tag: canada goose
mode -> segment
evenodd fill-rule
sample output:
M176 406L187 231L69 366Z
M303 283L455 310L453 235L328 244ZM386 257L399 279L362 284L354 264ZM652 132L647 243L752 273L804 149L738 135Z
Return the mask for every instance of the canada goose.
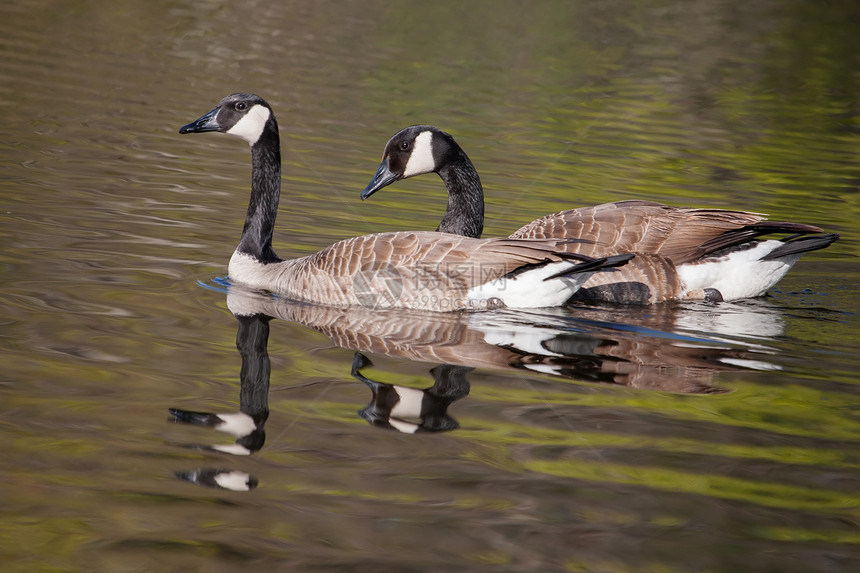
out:
M213 110L179 129L180 134L216 131L238 136L250 143L252 162L251 196L241 239L229 262L229 276L233 281L284 295L292 299L333 306L361 306L409 308L437 311L474 310L504 306L520 308L563 305L591 273L599 269L622 265L634 255L621 255L597 259L568 252L560 240L478 239L433 232L397 232L361 236L339 242L312 255L284 261L273 252L272 237L279 199L281 158L277 120L269 104L257 95L240 93L227 96Z
M827 247L839 238L838 234L803 235L823 232L819 227L804 224L768 221L760 214L738 211L674 207L635 199L558 212L535 220L511 234L510 238L579 239L587 242L569 243L579 253L597 257L616 252L634 252L637 258L614 273L595 274L586 282L575 298L627 303L652 303L670 299L733 300L760 296L782 278L803 253ZM480 238L483 226L483 189L476 169L452 136L432 126L416 125L405 128L393 136L386 145L381 163L371 182L361 193L362 200L395 181L435 171L445 183L448 193L447 209L437 231ZM782 240L758 240L763 236L779 233L791 235Z

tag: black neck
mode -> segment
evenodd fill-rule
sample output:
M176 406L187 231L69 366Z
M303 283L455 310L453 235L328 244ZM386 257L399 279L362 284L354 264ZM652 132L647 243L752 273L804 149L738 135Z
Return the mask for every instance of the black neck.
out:
M238 326L236 345L242 359L242 364L240 374L240 411L249 415L258 423L264 422L269 414L267 400L271 369L267 348L269 333L269 324L271 317L260 314L249 316L237 316Z
M278 207L281 179L281 159L278 128L273 116L267 124L259 140L251 146L252 162L252 180L250 200L241 239L237 250L254 257L264 263L278 262L280 260L272 249L272 238Z
M254 430L248 434L237 439L237 443L254 452L262 448L266 436L264 426L269 414L268 396L271 368L267 348L270 317L261 314L250 316L236 316L238 323L236 342L242 361L240 376L240 411L250 416L255 424Z
M448 192L448 202L446 211L442 220L437 228L438 231L462 235L467 237L480 238L483 230L484 210L484 202L482 186L477 172L471 162L462 150L457 149L454 158L448 161L445 166L437 172L444 182Z

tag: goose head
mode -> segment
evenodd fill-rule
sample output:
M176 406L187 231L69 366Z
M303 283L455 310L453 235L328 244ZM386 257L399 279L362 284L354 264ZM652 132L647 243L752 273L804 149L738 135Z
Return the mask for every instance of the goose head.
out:
M277 123L271 108L267 102L257 95L245 93L236 93L224 97L215 108L193 122L183 126L179 130L180 134L216 131L237 136L243 139L253 146L268 132L277 134Z
M434 172L438 172L458 156L459 147L450 135L434 127L426 125L415 125L403 129L394 135L386 144L381 164L369 185L361 193L361 200L366 199L379 190L397 181L414 176Z
M250 201L240 242L234 254L246 255L259 264L267 264L281 261L272 249L272 236L278 208L281 183L281 157L278 125L271 108L267 102L257 95L245 93L236 93L224 97L216 107L196 120L180 128L179 133L223 132L241 138L250 144L252 173Z

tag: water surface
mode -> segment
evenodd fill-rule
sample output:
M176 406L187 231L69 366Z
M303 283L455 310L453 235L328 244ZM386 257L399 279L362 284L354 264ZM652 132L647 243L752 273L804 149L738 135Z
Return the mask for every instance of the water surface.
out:
M497 2L104 2L22 2L0 6L0 288L3 364L0 380L0 557L5 571L349 570L354 571L847 571L860 565L858 514L858 188L860 177L860 19L850 3L767 2ZM431 123L453 134L476 163L487 193L485 236L505 235L531 219L559 208L633 198L770 213L772 218L813 223L843 236L832 248L807 255L765 299L728 304L688 304L641 308L589 307L468 317L357 313L341 316L228 287L222 279L244 217L249 180L247 145L218 135L180 136L176 130L236 90L259 93L273 105L282 129L285 183L275 247L282 256L308 254L341 238L382 230L434 228L444 207L444 190L436 176L409 179L360 203L358 194L372 176L388 137L407 124ZM168 408L205 413L247 413L259 423L254 440L174 421ZM392 419L379 398L396 386L422 393L433 415ZM256 486L246 492L207 486L233 471L226 486Z

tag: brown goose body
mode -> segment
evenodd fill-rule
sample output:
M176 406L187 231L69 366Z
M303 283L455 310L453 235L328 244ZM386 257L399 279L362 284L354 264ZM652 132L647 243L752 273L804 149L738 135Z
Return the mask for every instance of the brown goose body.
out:
M237 250L230 261L229 274L249 286L282 294L294 300L339 307L354 306L369 306L377 308L404 308L442 312L460 310L480 310L497 306L509 306L504 300L473 296L474 290L491 281L516 281L518 268L558 265L577 267L584 273L592 263L589 257L575 257L585 263L576 264L563 255L565 243L556 239L477 239L437 232L391 232L356 237L341 241L309 256L273 264L261 265L251 257ZM576 279L569 279L560 287L568 290ZM603 263L598 263L591 268L599 268Z
M569 239L568 248L594 257L617 252L636 252L636 259L612 273L593 275L576 294L575 298L624 303L653 303L673 299L735 299L761 295L785 274L802 253L826 247L839 237L835 234L804 236L823 232L819 227L804 224L768 221L763 215L741 211L676 207L649 201L632 200L562 211L536 219L511 234L511 238ZM386 146L382 162L372 181L362 193L362 199L398 180L429 172L438 172L448 191L448 208L437 230L477 237L483 229L483 192L479 177L470 160L450 135L431 126L411 126L394 135ZM774 234L790 235L787 241L763 241L758 238Z

